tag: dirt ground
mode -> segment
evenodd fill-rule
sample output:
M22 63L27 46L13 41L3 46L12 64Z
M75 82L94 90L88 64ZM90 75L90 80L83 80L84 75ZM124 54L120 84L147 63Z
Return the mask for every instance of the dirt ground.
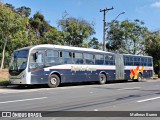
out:
M8 80L9 76L8 69L4 69L0 71L0 80Z

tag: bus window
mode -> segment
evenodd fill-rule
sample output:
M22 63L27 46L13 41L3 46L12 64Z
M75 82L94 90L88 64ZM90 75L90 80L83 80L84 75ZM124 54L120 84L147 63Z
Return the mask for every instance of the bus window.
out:
M141 66L147 66L147 58L142 57L140 63Z
M140 57L136 57L138 56L134 57L134 64L135 66L139 66L140 64Z
M72 64L72 59L71 52L66 51L62 51L61 53L60 51L60 55L61 59L60 57L60 63L63 64Z
M133 57L129 57L129 61L132 62L134 61L134 58Z
M129 57L128 56L124 56L124 65L129 65Z
M94 56L92 54L84 53L84 57L86 65L87 64L94 64Z
M40 68L44 66L44 59L43 50L36 50L38 51L33 51L30 56L30 63L29 68L32 69Z
M108 65L115 65L115 60L113 55L108 54L106 55L105 56L105 64Z
M140 63L141 66L144 66L144 58L141 58Z
M148 64L148 66L152 66L152 58L148 58L147 66Z
M136 66L139 66L140 64L140 62L136 62L138 61L134 62L135 67Z
M83 64L84 63L83 58L83 54L81 53L73 53L73 63L76 64Z
M50 66L54 65L59 64L58 51L51 50L47 50L46 53L45 62L45 66Z
M59 55L61 58L62 56L62 52L60 50Z
M134 62L137 61L137 57L134 57Z
M144 66L147 66L147 58L144 58Z
M95 55L95 64L99 65L103 65L104 63L104 56L102 55Z
M130 56L129 59L128 64L129 66L133 66L134 64L134 57Z

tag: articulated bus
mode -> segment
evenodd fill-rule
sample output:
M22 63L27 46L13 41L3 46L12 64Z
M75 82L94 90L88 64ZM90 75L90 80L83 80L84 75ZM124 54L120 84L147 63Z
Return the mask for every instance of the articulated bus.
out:
M9 71L10 75L9 79L11 84L24 85L48 84L48 86L53 88L58 86L62 83L86 82L95 81L99 82L100 84L104 84L108 81L115 80L131 80L140 81L144 78L148 78L152 77L153 73L153 60L151 56L145 56L126 54L117 54L94 49L64 46L46 44L42 45L38 45L29 47L22 48L14 51L12 55Z

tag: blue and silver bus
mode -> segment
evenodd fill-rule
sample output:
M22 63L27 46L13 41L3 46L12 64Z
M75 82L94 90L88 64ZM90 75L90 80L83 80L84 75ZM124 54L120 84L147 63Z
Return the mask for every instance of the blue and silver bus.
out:
M133 80L140 81L144 78L148 78L152 77L153 73L153 60L151 56L145 56L125 54L117 54L94 49L84 48L65 46L45 44L43 45L38 45L29 47L25 47L14 51L12 55L9 69L10 79L11 84L24 85L48 84L48 86L53 88L58 86L62 83L84 82L97 81L101 84L105 84L107 81L116 80L128 80L132 79Z

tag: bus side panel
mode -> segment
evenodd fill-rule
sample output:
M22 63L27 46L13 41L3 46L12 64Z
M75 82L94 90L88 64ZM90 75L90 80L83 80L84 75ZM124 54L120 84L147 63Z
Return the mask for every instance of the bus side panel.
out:
M86 75L88 74L84 74L87 72L83 71L73 71L70 69L50 69L50 73L54 74L57 73L60 75L61 79L61 83L66 83L77 82L81 82L86 81Z
M153 70L144 70L142 74L143 78L151 78L153 75ZM127 80L131 79L130 76L131 73L130 70L125 70L125 79Z
M108 81L112 81L116 80L116 70L107 70L105 71L107 74L107 79Z
M126 70L124 71L125 75L125 78L123 79L127 80L131 79L130 76L130 72L131 74L130 70Z
M75 73L74 71L72 78L70 78L71 80L71 82L85 82L87 79L87 71L76 71Z
M143 74L143 78L149 78L153 76L153 71L151 70L144 70Z
M49 69L48 71L44 71L44 69L41 69L33 71L31 73L31 84L47 84L48 82L49 76L50 74L59 73L59 74L61 77L61 83L65 83L80 82L98 81L99 81L99 75L101 72L105 72L107 77L107 80L116 80L116 73L115 69L99 69L95 71L71 71L71 69Z
M39 70L32 71L31 74L31 84L44 84L48 83L48 77L49 77L47 73L46 75L43 69L39 69Z

